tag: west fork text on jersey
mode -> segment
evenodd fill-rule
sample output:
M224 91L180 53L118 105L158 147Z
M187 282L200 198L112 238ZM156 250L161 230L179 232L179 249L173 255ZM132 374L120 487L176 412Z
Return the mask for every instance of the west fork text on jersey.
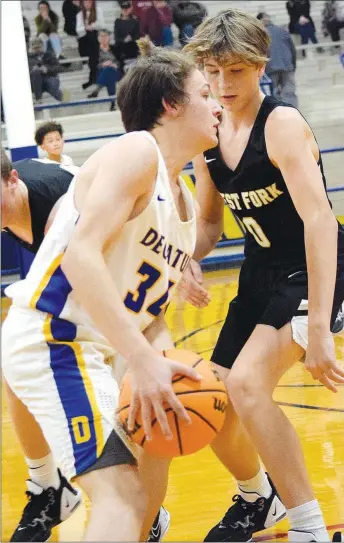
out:
M251 209L252 206L257 207L256 208L268 205L284 193L276 187L276 183L271 185L264 188L250 191L246 192L234 193L222 193L223 198L230 208L234 210Z

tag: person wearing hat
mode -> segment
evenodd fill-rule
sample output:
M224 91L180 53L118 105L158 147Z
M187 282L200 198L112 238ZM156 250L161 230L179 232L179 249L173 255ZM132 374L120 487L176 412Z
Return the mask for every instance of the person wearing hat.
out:
M48 50L44 53L44 45L42 41L38 36L31 41L31 50L28 55L29 70L32 90L35 96L36 102L40 102L44 91L46 92L59 101L66 101L70 94L62 91L60 87L60 80L58 75L59 67L58 61L53 53Z

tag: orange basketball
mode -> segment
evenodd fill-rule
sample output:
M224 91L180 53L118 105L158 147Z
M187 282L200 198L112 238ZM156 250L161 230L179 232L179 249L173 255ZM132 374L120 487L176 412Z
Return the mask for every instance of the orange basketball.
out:
M173 436L172 440L167 440L162 433L160 426L152 411L152 441L146 441L140 413L135 422L135 429L129 433L127 426L131 394L130 381L130 370L126 374L123 380L120 393L119 406L117 413L120 423L131 440L142 447L150 454L161 457L174 457L194 453L211 443L223 426L225 418L225 412L228 400L225 385L211 368L210 363L197 354L186 350L172 349L163 352L164 356L170 359L178 361L195 368L202 376L201 381L197 382L183 376L176 374L173 379L173 388L178 398L182 403L190 416L192 423L188 424L179 418L167 403L165 410Z

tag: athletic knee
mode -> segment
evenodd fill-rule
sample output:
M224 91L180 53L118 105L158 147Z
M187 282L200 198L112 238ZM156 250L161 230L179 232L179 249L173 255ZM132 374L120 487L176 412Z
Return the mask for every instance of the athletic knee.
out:
M250 411L261 404L263 397L266 398L267 394L263 387L258 386L256 380L254 379L245 372L237 372L233 369L227 378L226 383L229 397L236 411L239 413L243 411Z

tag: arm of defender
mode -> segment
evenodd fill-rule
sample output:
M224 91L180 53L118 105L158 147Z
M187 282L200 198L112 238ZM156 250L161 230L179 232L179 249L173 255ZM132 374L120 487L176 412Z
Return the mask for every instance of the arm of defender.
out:
M145 197L152 191L157 173L157 152L150 141L138 134L132 135L129 143L127 138L122 138L103 147L98 153L98 161L92 184L81 207L80 216L62 262L62 267L78 299L89 314L98 329L127 361L132 372L132 405L129 421L130 428L134 425L135 416L140 406L146 434L149 439L151 430L151 411L153 407L165 435L169 435L170 429L165 423L163 401L167 401L176 412L186 420L188 415L174 394L171 383L172 375L179 372L197 379L197 373L176 362L168 362L154 350L135 324L120 296L105 261L104 254L111 245L115 244L123 226L131 217L139 200ZM135 149L135 160L133 160L133 149ZM87 163L83 169L87 172ZM83 175L82 169L79 175Z
M196 179L196 196L199 207L199 213L197 219L197 240L196 247L193 257L197 262L205 257L216 245L223 230L224 205L223 200L220 194L217 190L213 182L211 177L203 155L198 155L193 161Z
M265 129L267 149L270 159L281 171L296 209L303 222L307 262L309 301L309 343L306 359L306 368L327 387L335 391L335 387L330 379L339 382L343 382L344 371L336 364L333 339L330 330L330 323L335 285L337 262L337 237L338 229L337 222L330 207L323 184L321 173L317 163L318 149L310 128L296 109L277 108L269 117Z

